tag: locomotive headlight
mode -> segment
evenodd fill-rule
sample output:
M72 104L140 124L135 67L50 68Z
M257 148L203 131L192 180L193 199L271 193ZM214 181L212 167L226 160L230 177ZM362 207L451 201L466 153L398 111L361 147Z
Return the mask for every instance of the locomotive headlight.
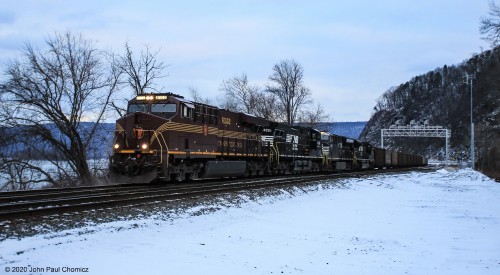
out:
M120 145L117 143L116 144L115 143L113 147L115 148L113 149L119 149Z
M146 150L148 147L149 146L145 143L141 145L141 148L144 150Z

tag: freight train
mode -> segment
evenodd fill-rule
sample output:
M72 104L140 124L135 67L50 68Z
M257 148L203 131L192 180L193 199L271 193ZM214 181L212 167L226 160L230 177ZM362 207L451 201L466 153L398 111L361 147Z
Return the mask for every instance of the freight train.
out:
M368 143L303 126L293 126L268 120L244 113L235 112L200 103L190 101L181 96L170 93L161 94L143 94L137 96L128 102L127 114L116 121L116 126L110 159L110 181L117 183L148 183L160 181L182 181L194 179L306 173L311 172L327 172L394 167L420 166L426 164L426 158L377 148Z

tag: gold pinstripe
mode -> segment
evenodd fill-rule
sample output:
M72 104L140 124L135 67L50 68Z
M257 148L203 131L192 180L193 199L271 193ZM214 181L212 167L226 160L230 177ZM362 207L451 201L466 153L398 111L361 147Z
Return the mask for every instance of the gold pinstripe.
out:
M174 131L188 133L203 134L203 125L194 125L183 123L170 122L166 122L156 129L157 132ZM208 127L208 135L215 135L218 137L228 138L247 139L247 134L255 134L253 133L249 133L239 132L235 131L221 130L215 127ZM151 143L155 140L154 136Z

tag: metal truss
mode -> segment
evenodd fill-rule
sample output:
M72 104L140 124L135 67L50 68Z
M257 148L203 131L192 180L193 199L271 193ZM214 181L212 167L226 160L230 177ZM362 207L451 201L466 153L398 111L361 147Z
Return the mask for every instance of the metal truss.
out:
M430 137L445 138L445 145L446 163L448 164L449 138L451 138L451 130L444 128L441 126L430 126L426 125L422 126L418 125L403 126L397 125L393 125L388 129L381 129L381 148L384 148L384 137Z

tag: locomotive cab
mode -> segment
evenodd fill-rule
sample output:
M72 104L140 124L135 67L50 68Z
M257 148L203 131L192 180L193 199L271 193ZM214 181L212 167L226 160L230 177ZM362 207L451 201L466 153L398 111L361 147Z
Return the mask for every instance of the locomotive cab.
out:
M140 95L129 101L127 108L127 114L117 120L113 145L113 150L110 160L110 178L112 182L123 183L148 183L156 179L168 162L168 135L158 130L158 125L162 125L166 122L180 116L188 119L192 119L193 107L189 102L183 101L182 97L172 94L150 94L146 95Z

